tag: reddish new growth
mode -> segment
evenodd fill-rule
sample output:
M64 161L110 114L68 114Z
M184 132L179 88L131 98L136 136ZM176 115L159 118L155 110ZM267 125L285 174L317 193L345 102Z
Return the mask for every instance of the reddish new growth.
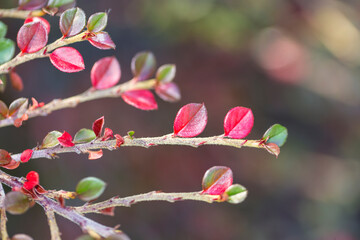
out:
M29 172L26 176L26 181L24 183L23 188L29 191L31 191L35 186L39 184L39 176L37 172L33 171Z
M21 162L23 162L24 163L29 161L30 160L33 153L33 150L32 149L28 149L24 151L23 151L20 157Z

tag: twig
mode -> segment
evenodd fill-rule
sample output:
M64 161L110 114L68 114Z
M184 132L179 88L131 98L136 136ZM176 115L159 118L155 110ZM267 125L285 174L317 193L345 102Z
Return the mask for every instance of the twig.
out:
M45 209L46 217L47 215L48 222L50 229L51 236L51 240L61 240L60 233L58 226L56 222L55 215L53 211L49 209Z
M74 108L80 103L103 98L113 98L120 97L122 93L131 90L147 89L151 89L156 85L156 81L152 79L150 80L135 83L131 80L127 82L113 87L108 89L100 90L89 90L75 96L64 99L56 99L45 105L41 107L34 109L30 109L26 111L28 118L31 118L39 116L45 116L49 114L54 111L66 108ZM6 119L0 120L0 127L3 127L13 125L15 120L16 119L22 117L17 115Z
M35 16L39 17L45 15L45 14L46 13L41 10L36 10L32 11L26 10L19 10L16 8L12 8L14 9L0 9L0 18L10 18L25 19L29 17L35 17Z
M245 147L249 147L266 149L265 145L260 143L262 142L258 140L232 139L221 136L206 137L190 138L185 138L175 137L171 134L158 137L134 138L124 137L124 142L120 147L141 147L148 148L153 146L162 145L173 145L186 146L197 147L205 145L217 145L228 146L238 148ZM35 149L30 159L45 158L53 158L56 154L72 152L79 153L85 153L89 150L96 149L105 149L112 150L116 149L116 140L112 140L104 141L97 140L92 142L81 144L77 144L72 147L64 147L60 145L56 146L52 148L36 150ZM21 153L10 155L16 161L20 161Z
M101 210L108 208L115 207L131 207L131 205L141 202L154 201L164 201L171 202L187 200L203 201L204 202L211 203L215 201L220 199L220 195L213 195L201 194L201 192L174 193L166 193L153 191L148 193L131 196L123 198L114 197L108 200L101 202L93 204L86 205L78 207L74 207L73 209L80 213L101 213Z
M24 54L20 53L15 57L11 60L1 65L0 66L0 74L8 73L10 70L16 66L34 59L48 57L48 53L60 47L68 45L74 43L82 41L87 40L86 36L86 32L83 32L79 34L69 38L61 38L50 44L38 51L33 53Z
M7 231L6 224L7 220L5 207L4 204L5 196L5 192L4 192L2 184L0 182L0 208L1 206L0 213L0 221L1 227L0 225L1 233L1 239L6 240L10 239L9 238Z

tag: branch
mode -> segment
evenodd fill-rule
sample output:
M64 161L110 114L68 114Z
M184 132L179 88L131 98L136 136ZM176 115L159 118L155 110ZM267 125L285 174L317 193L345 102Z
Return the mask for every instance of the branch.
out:
M151 89L155 87L156 81L153 79L145 81L135 83L131 80L125 83L107 89L101 90L97 90L91 89L75 96L64 99L56 99L45 105L41 107L34 109L30 109L26 111L28 118L31 118L39 116L45 116L49 114L54 111L66 108L74 108L80 103L103 98L113 98L120 97L122 93L132 90L147 89ZM15 120L21 116L16 115L5 119L0 120L0 127L4 127L6 126L13 125Z
M117 207L131 207L131 205L141 202L154 201L164 201L171 202L187 200L201 201L211 203L215 201L220 199L219 195L204 195L200 192L178 193L166 193L154 191L148 193L131 196L123 198L114 197L108 200L98 203L86 205L78 207L74 207L73 209L80 213L101 213L101 210L108 208Z
M1 239L6 240L10 239L9 238L7 231L6 224L7 220L5 207L4 204L5 196L5 192L4 192L2 184L0 182L0 208L1 206L0 213L0 221L1 227L0 225L1 233Z
M129 136L124 137L124 142L120 147L141 147L148 148L153 146L164 145L173 145L186 146L197 147L205 145L215 145L228 146L237 148L246 147L258 148L267 149L266 145L259 140L254 140L234 139L226 138L222 136L205 137L191 138L182 138L174 136L171 134L158 137L135 138L131 139ZM31 159L44 158L54 158L58 154L63 153L74 152L79 154L82 153L87 153L88 150L99 149L105 149L112 150L116 149L116 140L112 140L104 141L97 140L87 143L81 144L77 144L72 147L64 147L60 145L50 148L46 149L34 150ZM20 161L21 153L11 155L12 159L16 161Z
M103 237L108 237L115 233L115 231L113 228L105 226L94 221L82 215L76 211L72 209L67 207L63 207L55 201L41 194L37 199L34 199L36 203L42 206L45 210L47 209L52 211L64 217L78 225L85 231L89 231L94 232L98 234ZM14 187L21 188L23 184L22 180L19 178L11 176L0 170L0 182L1 182L12 188Z
M55 215L53 211L48 209L45 209L46 217L47 215L48 223L50 228L51 236L51 240L61 240L60 233L58 226L56 222Z
M41 10L29 11L31 10L19 10L16 8L12 8L14 9L0 9L0 18L10 18L25 19L29 17L39 17L45 15L45 14L46 13Z
M16 66L34 59L48 57L48 53L60 47L72 44L78 42L86 40L86 32L83 32L79 34L69 38L61 38L50 44L46 46L37 52L31 53L26 54L20 53L15 57L11 60L1 65L0 66L0 74L8 73L10 70Z

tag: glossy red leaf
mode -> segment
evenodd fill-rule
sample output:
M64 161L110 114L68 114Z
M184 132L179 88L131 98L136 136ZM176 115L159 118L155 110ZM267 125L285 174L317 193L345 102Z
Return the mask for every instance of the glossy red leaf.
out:
M158 84L160 85L156 86L155 91L156 93L162 100L170 102L176 102L180 100L181 98L180 90L176 84L172 82L168 82L170 83Z
M6 165L10 163L12 159L10 155L6 150L0 149L0 165L3 166L1 165Z
M221 166L214 166L206 171L203 178L202 183L203 194L215 195L219 195L223 194L226 190L226 189L232 185L233 181L233 174L230 168Z
M76 144L73 143L71 135L65 131L64 132L61 136L57 138L61 146L62 145L64 147L72 147Z
M194 137L200 134L204 130L207 123L207 111L204 104L191 103L182 107L178 112L175 119L173 127L174 129L174 134L177 136L189 138Z
M1 167L11 170L16 169L18 166L19 168L20 162L18 161L13 160L15 159L11 159L10 163L9 163L6 165L1 166Z
M104 50L111 49L115 49L116 47L115 43L112 40L110 36L107 32L101 32L88 39L89 42L94 46L100 49Z
M97 137L99 137L101 135L104 123L104 116L100 117L99 119L95 120L92 126L92 129Z
M21 10L36 10L41 8L44 7L47 2L47 0L19 0L19 5L18 9Z
M95 63L91 71L91 81L94 88L99 89L106 89L111 87L115 85L119 82L121 76L121 72L120 65L117 59L113 56L114 57L106 57L99 60Z
M89 153L88 159L91 160L95 160L101 158L103 155L103 151L101 150L96 151L92 151L88 150L87 152Z
M26 176L26 181L24 183L23 187L27 190L32 190L35 186L39 184L39 174L37 172L33 171L29 172Z
M48 37L47 31L45 27L42 23L38 22L31 22L23 25L20 29L17 35L17 43L22 53L33 53L38 51L47 45Z
M28 149L24 151L23 151L20 157L21 162L23 162L24 163L29 161L30 160L33 153L33 150L32 149Z
M10 78L12 87L18 91L22 91L23 89L23 83L22 79L19 74L18 75L15 71L11 71L9 75L10 75Z
M224 136L229 137L235 139L240 139L246 137L250 132L253 126L254 122L254 117L252 112L251 109L243 107L235 107L229 111L225 117L224 122L224 132L225 132Z
M157 102L156 101L151 91L147 90L133 90L135 91L130 91L124 92L121 96L122 98L126 103L135 107L142 110L154 110L158 108Z
M50 60L53 65L58 69L61 71L68 73L78 72L84 70L85 68L84 61L80 53L75 49L71 47L63 47L57 49L50 54Z
M26 19L24 23L25 24L27 23L38 22L42 23L45 27L47 34L49 34L51 28L49 22L45 19L41 17L30 17Z
M101 141L105 141L109 139L114 138L113 131L109 128L105 128L103 138L102 136Z

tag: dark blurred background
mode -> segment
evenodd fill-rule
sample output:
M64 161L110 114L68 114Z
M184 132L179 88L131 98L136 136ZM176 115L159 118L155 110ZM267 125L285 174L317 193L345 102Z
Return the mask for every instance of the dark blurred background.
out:
M234 181L248 187L249 195L245 202L239 205L191 202L166 203L162 202L143 203L127 208L117 208L115 217L93 215L92 218L111 226L121 224L121 228L133 239L224 239L349 240L360 239L360 147L360 81L360 2L356 0L339 1L323 0L195 0L111 0L93 1L79 0L77 5L89 16L94 12L111 10L107 29L117 46L115 51L102 51L85 42L72 45L82 53L87 69L79 73L68 74L58 71L45 58L18 66L17 71L24 78L25 89L19 93L9 87L0 97L6 104L21 96L34 97L40 101L48 102L55 98L65 98L82 92L90 88L90 71L93 63L101 57L115 55L122 65L122 82L131 78L130 63L132 56L142 50L150 50L157 56L158 64L173 63L177 66L176 82L182 90L182 100L174 105L159 100L159 110L150 112L142 111L125 104L121 99L105 99L81 104L77 108L57 111L48 116L31 119L20 128L9 127L1 129L0 147L11 152L18 153L39 143L48 132L53 130L66 131L73 135L81 128L90 128L93 121L104 114L106 126L123 135L130 130L135 130L135 136L158 136L172 132L172 121L181 106L191 102L205 102L209 115L208 124L202 136L218 135L223 132L223 119L228 110L236 106L251 107L255 117L254 128L248 138L259 139L267 128L276 122L288 127L289 136L278 159L262 150L207 146L196 149L179 146L157 147L148 149L126 148L111 152L105 150L103 158L89 162L86 155L63 154L56 160L38 159L22 165L11 173L21 177L31 170L39 171L44 188L73 190L79 180L86 176L97 176L109 184L100 201L115 195L126 196L156 190L168 192L193 191L201 190L201 177L207 169L215 165L229 166L234 171ZM49 239L50 235L42 209L37 205L22 216L9 216L9 230L11 234L24 232L38 239ZM82 234L78 227L58 216L58 220L64 239L73 239ZM9 26L8 38L15 39L23 20L3 19ZM58 26L58 17L46 17L52 25L49 41L53 41L61 35ZM16 1L1 1L1 8L16 7Z

